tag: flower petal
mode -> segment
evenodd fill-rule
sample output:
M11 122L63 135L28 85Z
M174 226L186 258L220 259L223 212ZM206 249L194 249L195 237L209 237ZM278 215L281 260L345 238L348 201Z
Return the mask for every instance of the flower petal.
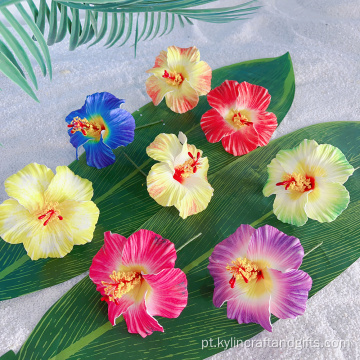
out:
M290 224L298 226L304 225L307 221L308 217L305 210L305 207L308 200L308 192L301 193L294 191L286 190L282 187L279 186L280 190L276 193L276 197L273 205L274 213L280 221Z
M247 258L254 262L259 261L267 263L267 267L281 271L287 271L290 269L298 269L301 265L304 254L303 248L298 238L287 235L276 228L269 225L265 225L257 229L253 234L249 243L247 254Z
M174 204L176 208L180 211L180 216L184 219L191 215L196 214L206 209L210 201L213 194L213 189L206 179L199 177L195 176L191 176L184 181L183 185L186 189L185 195L179 202Z
M221 84L221 85L210 91L207 97L209 104L212 108L216 109L223 118L226 116L230 109L235 108L237 99L239 95L239 82L231 80L227 80Z
M173 166L175 159L182 151L183 147L178 138L175 134L170 134L160 133L155 139L146 149L147 155L155 160L168 163L169 166Z
M67 200L84 201L90 201L93 195L93 191L92 182L77 175L66 166L58 166L56 169L56 174L51 181L49 186L44 195L47 202L56 202L60 203Z
M305 163L306 170L308 174L313 176L326 178L327 181L338 182L342 184L347 181L348 177L354 172L354 168L350 165L345 156L339 149L331 145L327 144L321 144L310 154L303 158Z
M269 143L270 139L277 127L277 118L275 114L269 112L261 111L253 111L253 115L251 120L256 131L257 131L259 140L258 145L263 147Z
M119 271L120 267L122 264L122 254L124 246L128 239L118 234L113 234L109 231L104 233L105 243L99 251L94 257L92 261L89 272L89 276L94 283L97 284L97 291L100 291L102 295L105 295L104 290L103 292L104 287L101 282L108 279L110 274L114 271Z
M271 97L267 89L261 86L252 84L245 82L240 83L238 88L239 94L236 103L236 107L238 110L245 109L251 109L255 110L264 111L268 108L271 100Z
M122 258L122 262L124 266L128 266L141 265L145 269L144 273L149 274L155 274L166 268L173 268L177 257L175 248L173 243L157 234L149 230L141 229L130 236L123 249Z
M232 127L216 109L210 109L202 116L201 121L201 127L204 132L206 137L209 142L214 143L220 141L224 137L233 134L235 131L234 127Z
M164 71L167 67L168 69L167 62L167 52L163 50L162 50L155 60L155 64L153 68L146 71L148 73L152 73L159 77L161 77L164 73Z
M312 279L308 274L300 270L291 270L285 273L272 269L268 269L268 272L272 279L273 289L271 295L270 310L272 314L281 319L294 318L297 316L304 314L309 291L312 285Z
M163 206L172 206L179 203L183 198L185 196L186 190L178 181L173 178L173 172L167 163L158 163L153 165L147 177L147 188L150 196L159 204Z
M151 289L146 296L146 304L147 312L152 316L160 316L168 318L177 318L186 306L188 297L187 284L187 279L185 273L179 269L171 268L173 269L165 269L154 275L143 275L146 282L150 285Z
M188 67L188 79L190 83L191 87L192 87L197 91L198 95L206 95L211 89L211 85L212 71L209 65L204 61L200 61Z
M78 153L78 148L86 143L90 138L86 136L85 136L79 131L78 131L73 134L71 132L71 128L70 130L69 128L68 133L70 136L70 142L76 149L76 159L79 160Z
M190 83L185 79L180 86L173 89L173 91L166 93L165 97L167 106L173 111L177 113L184 113L192 109L197 105L199 100L199 96L195 89L191 87Z
M33 226L32 221L34 218L28 210L17 201L12 199L8 199L3 202L0 206L0 237L5 241L12 244L18 244L27 241L31 237L31 233Z
M116 324L116 319L129 309L129 307L133 305L134 303L134 299L130 296L128 294L124 294L119 300L118 298L118 303L111 301L106 298L105 301L107 302L108 306L108 318L112 325L115 326Z
M245 294L233 299L229 300L227 303L227 315L229 319L236 319L239 324L246 323L250 323L254 322L259 324L265 329L271 332L272 330L272 326L270 320L270 294L264 293L262 297L258 298L249 297Z
M36 163L31 163L15 174L7 178L5 182L5 190L10 197L14 198L29 211L33 211L44 205L44 193L54 176L53 171L44 165L40 165Z
M146 81L146 90L148 94L151 98L155 106L157 106L162 100L167 93L174 90L172 86L168 84L161 78L155 77L157 76L151 75Z
M264 187L263 192L264 196L268 197L269 195L280 193L284 191L284 188L275 185L280 182L282 182L281 181L287 173L285 171L281 164L278 160L277 158L274 158L268 166L267 164L268 176L269 176L267 181Z
M186 67L190 64L198 62L200 59L200 52L195 46L187 48L182 48L175 46L170 46L167 50L167 62L170 70L181 72L181 67Z
M149 335L151 335L155 331L159 331L164 332L163 327L158 323L156 319L149 315L146 309L145 298L141 303L132 305L122 314L125 320L128 328L129 333L138 333L144 338Z
M315 188L308 196L308 201L305 207L306 214L309 218L323 222L330 222L336 219L348 206L350 199L350 195L344 186L339 183L332 183L320 178L316 178L315 183Z
M225 150L230 153L236 156L244 155L257 148L259 142L259 138L257 133L251 124L250 126L243 126L242 128L230 135L222 138L222 144Z
M65 121L69 124L77 117L82 118L80 119L86 118L87 114L86 111L86 107L84 104L82 108L71 112L65 119Z
M103 140L106 145L112 149L115 149L120 146L126 146L134 140L135 120L131 114L127 111L123 109L118 108L110 111L108 116L104 117L104 121L106 125L106 130L104 134Z
M100 169L113 164L115 161L115 156L111 149L104 143L102 137L101 137L99 141L91 140L85 143L84 146L86 153L87 165Z
M62 221L68 225L71 230L74 245L82 245L92 241L96 223L97 223L99 215L99 210L93 201L82 201L66 200L59 205L59 210L63 219Z
M87 114L87 118L89 121L89 117L99 114L100 115L104 113L113 109L119 108L121 104L125 103L125 100L119 99L110 93L106 92L102 92L100 93L95 93L91 95L87 96L85 103L86 110Z

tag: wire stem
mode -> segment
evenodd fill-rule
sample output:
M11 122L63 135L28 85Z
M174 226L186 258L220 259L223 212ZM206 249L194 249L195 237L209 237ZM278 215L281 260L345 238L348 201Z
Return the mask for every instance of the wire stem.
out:
M128 160L130 162L137 168L140 173L142 173L146 178L147 176L134 161L123 151L123 154Z
M135 130L137 130L151 126L156 124L163 123L163 120L159 120L159 121L154 122L140 126L136 127Z
M177 253L178 252L183 249L183 248L189 244L194 240L201 236L203 234L201 233L198 234L189 240L184 244L177 249Z
M319 247L324 243L322 241L321 243L317 245L306 253L305 252L304 257L306 256Z

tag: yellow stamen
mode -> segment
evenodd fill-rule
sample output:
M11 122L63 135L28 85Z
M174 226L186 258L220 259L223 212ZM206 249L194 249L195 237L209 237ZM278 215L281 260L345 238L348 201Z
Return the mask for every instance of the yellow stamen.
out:
M162 76L166 81L169 85L175 86L182 85L180 84L184 81L184 77L182 74L175 71L171 71L170 73L166 70L165 69L163 76Z
M252 125L251 116L250 112L248 110L244 109L241 110L231 109L225 118L226 121L238 129L242 128L244 126L248 126Z
M306 175L294 173L292 174L286 174L283 181L276 184L278 186L284 185L285 186L285 190L290 190L302 193L313 189L315 185L315 182L313 178Z
M90 121L89 122L86 118L82 119L81 118L77 116L72 121L68 126L68 127L72 128L71 133L73 134L78 131L81 131L84 136L89 136L93 137L98 138L100 137L101 131L105 129L104 123L102 117L98 116Z
M257 279L261 271L255 263L255 262L249 260L245 257L243 258L238 258L234 261L232 261L233 266L229 265L226 268L233 276L236 280L241 279L247 283L252 280Z
M111 282L102 281L102 285L106 286L104 290L105 294L109 297L109 300L115 302L119 299L125 294L129 292L134 288L141 283L142 278L141 273L133 271L123 272L119 272L113 271L111 275L109 275Z

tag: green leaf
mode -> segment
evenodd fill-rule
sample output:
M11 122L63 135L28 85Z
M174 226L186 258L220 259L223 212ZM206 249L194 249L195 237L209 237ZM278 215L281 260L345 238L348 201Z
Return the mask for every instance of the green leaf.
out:
M76 49L79 39L80 32L80 28L81 24L80 25L79 10L77 9L71 9L72 14L73 18L71 28L71 32L69 44L69 50L72 51Z
M333 223L321 223L311 220L301 228L279 222L272 212L273 198L263 197L262 190L267 178L267 166L280 149L288 149L297 145L304 139L314 139L319 143L329 143L341 149L351 164L358 168L360 164L358 144L360 140L360 122L333 122L315 125L299 130L272 141L267 145L237 159L208 178L214 189L214 196L206 210L185 220L181 219L175 208L164 208L141 226L159 233L174 242L177 249L199 232L203 234L179 252L176 267L181 268L187 273L189 297L187 306L177 319L158 318L159 323L164 327L165 333L156 332L144 339L137 335L129 334L124 321L120 318L116 326L112 327L107 318L107 304L100 301L101 295L96 291L96 287L87 276L59 300L44 316L20 351L19 360L43 358L55 360L96 358L101 359L162 359L168 357L175 359L203 359L224 349L220 347L207 347L202 350L202 340L219 337L231 339L236 333L236 340L247 340L264 329L258 324L238 324L236 320L229 320L226 315L226 304L221 308L215 308L212 301L214 287L212 278L207 270L208 258L215 245L234 232L240 224L251 224L254 228L269 224L292 236L299 238L306 253L318 246L304 258L301 269L309 273L313 280L313 286L310 292L310 297L324 287L360 257L360 235L358 229L360 218L360 170L355 171L345 185L350 193L351 201L348 208ZM189 143L196 143L197 137L195 133L189 136Z
M164 120L164 125L156 125L136 130L134 142L126 147L115 150L117 159L114 165L101 170L87 166L85 156L81 156L79 160L69 166L76 174L93 182L94 192L94 199L100 210L100 216L92 242L82 246L75 246L72 252L62 259L46 259L33 261L27 256L22 244L13 245L0 241L0 300L18 296L65 281L88 270L92 259L103 243L103 234L107 229L127 236L135 231L161 208L148 194L146 187L146 178L123 156L124 151L143 171L148 172L153 162L146 154L146 148L158 134L164 132L177 134L181 130L189 136L189 142L199 147L210 160L209 176L215 174L225 166L239 159L225 152L221 143L212 144L207 141L199 125L201 117L209 108L206 96L202 96L197 107L185 114L176 114L167 108L164 101L156 108L151 102L133 113L137 127L159 120ZM272 97L268 111L276 113L279 124L288 112L293 100L295 88L295 80L290 56L288 53L277 58L254 60L228 66L213 71L212 88L219 86L226 79L248 82L264 86L268 89ZM64 131L66 131L66 125L64 120Z

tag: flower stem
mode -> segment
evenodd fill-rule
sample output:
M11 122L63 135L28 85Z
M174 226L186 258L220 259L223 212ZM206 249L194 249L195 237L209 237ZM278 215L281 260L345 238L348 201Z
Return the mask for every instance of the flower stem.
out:
M128 160L130 162L136 167L138 171L144 175L146 178L147 176L136 163L132 160L131 159L124 151L123 154Z
M163 120L159 120L159 121L154 122L140 126L136 127L135 130L142 129L140 128L145 128L159 123L163 123Z
M319 247L324 243L322 242L320 243L306 253L305 252L304 257L306 256Z
M177 249L177 253L178 252L183 249L183 248L189 244L194 240L198 238L198 237L202 235L202 233L200 233L198 234L189 240L184 244Z

